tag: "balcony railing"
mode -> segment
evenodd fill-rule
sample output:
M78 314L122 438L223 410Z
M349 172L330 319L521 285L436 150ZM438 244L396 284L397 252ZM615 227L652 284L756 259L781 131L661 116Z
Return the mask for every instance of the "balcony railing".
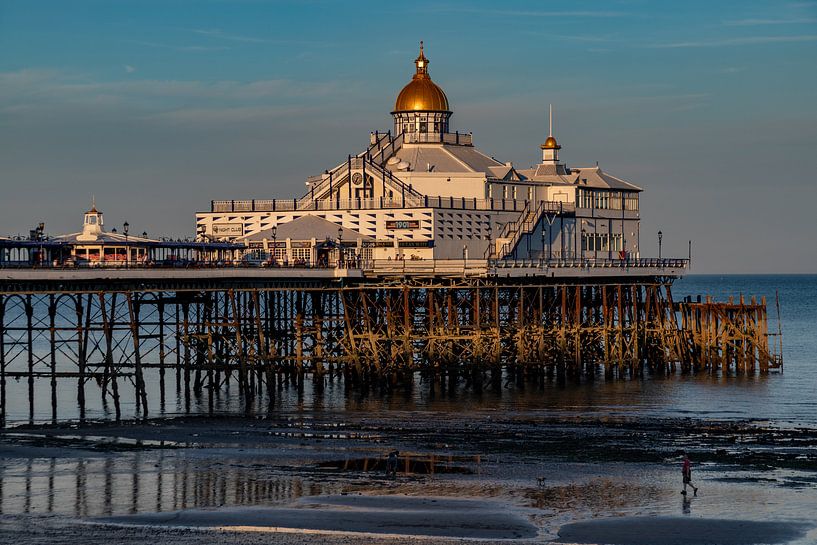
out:
M466 134L457 132L453 133L424 133L415 132L411 133L402 133L405 143L409 144L414 143L443 143L473 146L473 139L471 134Z
M572 257L574 258L551 258L520 260L505 259L489 260L489 266L497 268L578 268L586 269L605 268L622 268L626 269L637 268L660 269L685 269L689 267L689 259L683 258L636 258L624 259L588 258Z
M362 198L333 200L327 199L303 201L296 199L242 200L211 200L211 213L316 211L333 210L366 210L408 208L431 208L520 212L526 208L527 201L508 199L483 199L459 197L436 197L407 195L404 200L402 197L369 199ZM571 203L547 203L548 210L560 210L564 213L571 214L575 212L575 206Z

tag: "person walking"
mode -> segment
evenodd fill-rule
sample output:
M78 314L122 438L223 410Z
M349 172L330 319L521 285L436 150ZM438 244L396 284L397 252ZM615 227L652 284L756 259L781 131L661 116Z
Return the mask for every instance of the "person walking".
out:
M386 477L396 478L397 468L398 463L399 451L398 450L394 450L388 453L388 457L386 463Z
M687 485L693 488L693 495L697 496L697 492L698 488L693 485L691 478L691 462L686 452L682 452L683 456L682 466L683 486L684 488L682 492L683 495L687 495Z

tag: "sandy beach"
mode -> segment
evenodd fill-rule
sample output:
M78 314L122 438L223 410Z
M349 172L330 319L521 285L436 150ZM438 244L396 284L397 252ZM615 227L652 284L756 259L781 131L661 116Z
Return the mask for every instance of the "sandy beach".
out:
M817 539L812 518L817 507L816 436L812 430L767 428L763 423L561 418L530 414L460 413L415 413L412 418L398 413L292 414L273 419L193 418L159 420L141 423L21 427L5 432L0 443L2 493L0 541L24 544L66 542L101 543L365 543L375 538L390 543L518 542L603 544L758 543L809 544ZM700 492L697 497L680 495L679 449L690 448ZM385 477L386 453L394 448L401 451L396 479Z

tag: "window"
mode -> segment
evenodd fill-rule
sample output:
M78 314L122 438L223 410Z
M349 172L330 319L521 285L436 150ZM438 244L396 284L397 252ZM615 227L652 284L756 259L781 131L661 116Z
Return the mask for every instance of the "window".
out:
M517 198L517 187L515 186L512 187L513 193L513 199L516 200Z
M508 197L508 187L504 185L503 186L503 199L507 199Z
M531 186L530 185L527 189L527 198L529 201L533 201L534 193L533 187Z
M582 250L589 252L598 252L619 251L623 249L621 234L597 233L584 233L582 236Z
M290 251L292 252L292 257L294 262L302 261L306 264L309 264L311 260L311 256L312 252L311 248L294 248Z

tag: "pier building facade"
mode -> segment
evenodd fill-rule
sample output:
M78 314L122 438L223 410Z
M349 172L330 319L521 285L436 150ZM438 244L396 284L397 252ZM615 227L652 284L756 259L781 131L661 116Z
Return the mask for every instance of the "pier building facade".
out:
M674 300L670 285L690 265L686 259L641 257L639 234L639 187L595 167L577 168L564 164L551 126L539 163L526 170L497 160L475 147L472 135L451 129L452 108L444 91L431 80L422 46L413 77L396 98L390 131L372 133L367 149L308 179L308 191L301 198L212 202L210 211L197 213L196 241L136 239L103 230L102 215L94 207L84 215L83 232L50 239L40 230L31 240L0 239L0 428L7 423L7 399L28 397L28 422L63 419L64 388L75 390L79 421L93 414L92 395L107 417L145 417L171 407L189 414L204 405L209 415L233 392L244 414L275 411L283 384L302 386L308 375L318 391L335 379L362 391L413 384L418 377L430 385L501 388L504 383L603 376L608 378L681 373L756 374L782 368L780 323L776 343L771 343L765 300ZM76 255L108 261L117 263L124 251L127 267L48 267L50 255ZM130 267L143 246L147 260ZM184 268L174 264L184 254Z
M155 245L158 241L147 238L146 233L142 236L134 236L129 233L129 225L125 222L122 233L115 228L109 231L104 231L104 217L102 212L97 209L94 201L91 208L83 214L83 226L80 232L62 235L54 238L53 242L62 244L66 249L60 259L80 264L86 264L94 266L111 266L132 264L145 264L148 260L150 246Z
M428 60L421 45L413 77L396 98L390 131L371 133L368 147L320 174L307 179L307 193L295 199L213 200L209 211L196 213L197 233L208 239L253 243L255 255L277 255L277 260L294 260L309 253L311 260L318 260L319 245L354 246L357 258L367 260L423 260L482 259L499 261L636 260L640 257L639 187L598 167L568 167L559 157L561 147L551 131L540 147L541 162L525 170L498 160L474 146L473 134L451 130L453 110L444 91L429 77ZM342 236L346 241L316 239L308 252L272 235L272 231L306 216L314 216L355 234Z

